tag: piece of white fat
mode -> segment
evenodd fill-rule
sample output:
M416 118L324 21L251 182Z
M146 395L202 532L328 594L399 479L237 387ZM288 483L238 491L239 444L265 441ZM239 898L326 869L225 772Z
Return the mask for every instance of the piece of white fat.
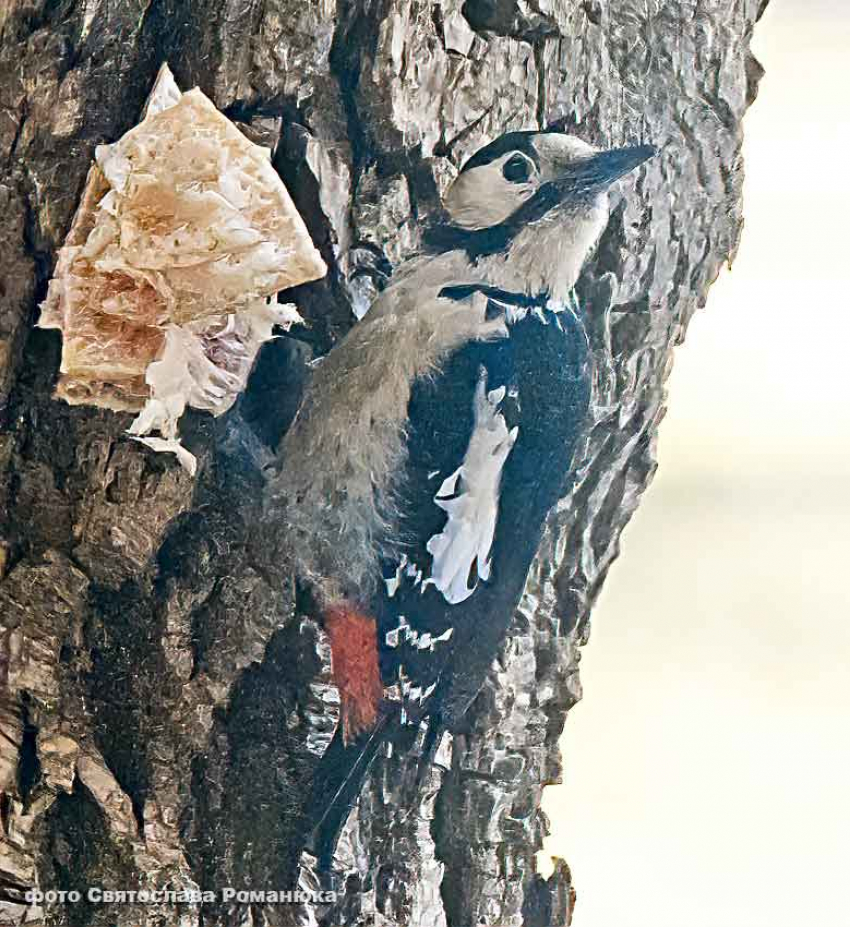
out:
M485 581L490 577L490 557L498 513L500 487L503 468L518 436L518 428L508 429L505 419L498 408L505 394L504 387L487 393L487 372L482 370L475 392L473 432L462 465L445 480L434 498L434 503L447 513L448 519L442 531L428 540L427 549L433 557L431 575L423 585L434 585L451 605L463 602L476 588L468 582L474 566L479 579Z
M194 458L178 444L177 423L187 405L219 415L229 408L244 388L261 344L271 338L274 325L286 328L300 319L293 306L276 304L277 291L324 276L326 268L265 149L251 142L197 89L182 94L166 65L162 66L140 123L112 145L99 146L74 222L59 256L38 325L63 331L62 361L56 395L70 402L139 413L129 432L154 449L173 452L187 469L194 469Z
M127 432L154 450L174 453L185 468L194 475L196 463L194 456L181 446L178 435L178 422L187 406L208 411L217 416L228 410L245 387L260 345L271 338L274 325L288 326L301 319L293 305L273 303L261 298L253 308L224 318L181 326L171 325L165 331L165 346L161 358L147 366L146 381L150 388L151 396ZM147 438L153 432L159 432L162 438Z

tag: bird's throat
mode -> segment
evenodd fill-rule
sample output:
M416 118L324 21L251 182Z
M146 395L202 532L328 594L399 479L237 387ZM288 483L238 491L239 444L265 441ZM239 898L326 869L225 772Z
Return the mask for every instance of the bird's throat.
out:
M607 201L601 198L596 201L578 207L574 205L554 209L535 222L518 229L508 241L503 251L480 257L477 262L477 268L487 282L494 286L532 296L545 293L560 303L566 301L586 260L600 237L608 218Z

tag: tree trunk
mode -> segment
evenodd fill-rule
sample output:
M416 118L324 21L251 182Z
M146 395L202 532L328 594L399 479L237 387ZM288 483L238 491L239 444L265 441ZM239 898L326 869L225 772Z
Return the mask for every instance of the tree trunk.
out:
M0 12L0 833L0 922L75 925L529 925L569 924L575 894L565 864L544 882L533 861L548 826L539 804L544 786L560 780L559 740L567 710L579 699L578 649L588 638L590 608L618 548L619 535L651 478L672 353L723 264L733 258L741 227L741 124L762 72L748 44L765 0L112 0L4 0ZM452 166L503 131L559 122L594 144L651 142L661 150L636 189L617 201L602 242L577 287L596 365L592 420L575 487L551 517L512 629L463 730L445 736L425 781L416 783L417 749L376 759L323 882L304 846L312 774L335 728L337 709L324 633L296 594L283 527L261 523L263 472L291 418L311 354L324 352L351 326L383 274L417 247L419 220L432 208ZM281 338L266 345L238 406L218 420L198 412L184 418L186 441L200 461L196 478L125 436L130 416L53 400L60 335L32 328L57 253L71 222L96 145L113 141L135 124L161 62L168 61L182 89L198 85L249 135L275 148L274 160L331 271L325 279L288 293L311 324L312 347ZM85 897L89 887L124 891L167 888L218 892L208 903L106 903ZM221 896L225 887L247 890L333 889L337 901L275 904ZM31 889L82 892L82 901L24 904ZM282 552L272 569L254 553L259 542Z

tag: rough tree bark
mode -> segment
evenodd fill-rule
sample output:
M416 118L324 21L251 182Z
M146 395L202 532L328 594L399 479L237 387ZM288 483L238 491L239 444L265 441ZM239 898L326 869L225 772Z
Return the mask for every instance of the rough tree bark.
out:
M534 857L548 826L539 806L543 787L560 776L558 741L568 710L579 697L578 648L587 641L589 610L618 548L618 537L654 472L654 445L673 351L724 262L732 260L741 227L742 119L761 75L748 41L767 0L71 0L4 0L0 10L0 838L0 922L80 925L251 924L547 925L568 923L575 898L565 864L547 882L535 874ZM252 136L275 147L275 161L331 270L327 278L291 294L315 332L315 352L325 351L352 323L382 274L416 247L418 226L453 168L472 150L509 128L539 127L557 120L598 145L649 140L662 150L636 188L616 204L601 246L578 286L596 361L594 416L576 487L552 515L511 632L464 729L446 737L428 779L418 791L413 781L417 742L408 756L378 757L334 860L339 901L334 906L52 904L26 913L25 889L184 887L293 888L315 884L312 858L302 852L305 804L314 768L335 727L336 705L324 635L298 599L286 554L285 526L260 524L264 466L291 418L310 352L284 338L267 345L239 406L221 419L191 415L183 431L200 464L196 479L124 436L130 416L66 405L50 398L59 358L59 334L32 328L56 256L72 217L96 143L113 141L135 123L157 69L167 59L183 89L198 85ZM285 553L270 569L254 547L266 543Z

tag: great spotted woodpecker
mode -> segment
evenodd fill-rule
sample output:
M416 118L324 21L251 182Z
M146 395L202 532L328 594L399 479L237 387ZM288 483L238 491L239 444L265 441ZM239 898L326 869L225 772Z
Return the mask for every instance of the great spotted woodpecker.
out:
M280 466L270 483L269 513L285 526L301 578L314 590L329 635L334 677L340 693L342 751L380 723L384 693L402 720L428 717L449 728L457 724L480 689L518 602L549 511L568 486L591 395L587 336L571 296L577 276L608 222L608 187L654 154L648 145L602 151L560 132L509 132L477 152L465 164L444 198L444 217L423 232L423 251L402 264L366 315L318 365L282 447Z

